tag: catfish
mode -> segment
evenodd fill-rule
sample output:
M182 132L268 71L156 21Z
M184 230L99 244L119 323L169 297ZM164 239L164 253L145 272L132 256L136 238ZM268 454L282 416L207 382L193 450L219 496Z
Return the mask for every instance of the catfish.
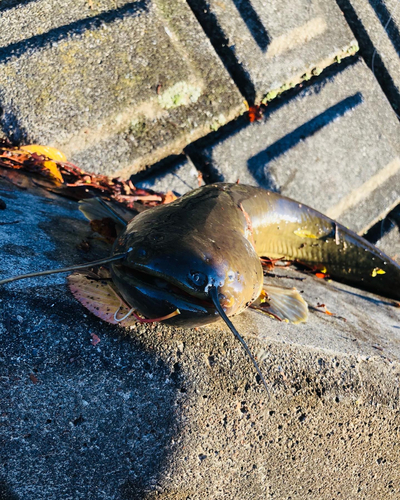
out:
M90 219L99 218L99 213L113 218L120 231L112 249L111 256L91 263L18 276L2 280L0 284L35 276L78 270L106 263L110 264L113 289L130 311L121 319L114 313L114 323L123 321L132 313L137 320L149 322L158 321L179 327L196 327L212 323L222 318L245 349L266 389L267 384L257 363L245 342L230 319L250 306L259 308L277 318L295 323L306 322L308 315L307 304L295 288L284 288L265 283L261 257L297 262L347 284L396 300L400 302L400 265L366 240L337 222L309 207L277 193L251 186L237 184L215 183L194 190L168 204L154 207L144 211L129 221L122 218L108 205L97 199L81 201L81 210ZM86 301L80 299L95 315L98 308L89 303L86 295Z

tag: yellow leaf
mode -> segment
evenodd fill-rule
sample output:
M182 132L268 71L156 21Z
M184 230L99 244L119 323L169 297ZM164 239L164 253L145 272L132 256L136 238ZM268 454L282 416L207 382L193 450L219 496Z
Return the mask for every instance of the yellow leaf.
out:
M383 275L381 274L386 274L386 271L383 270L379 268L374 268L371 272L371 276L374 277L376 277L378 274Z
M164 204L168 204L177 199L177 198L172 191L168 191L165 195L164 200Z
M59 150L53 147L49 146L43 146L41 145L33 144L31 145L21 146L19 149L26 151L30 153L35 153L46 157L50 159L55 161L66 162L67 160L66 156Z
M63 182L63 178L61 174L58 169L57 164L53 161L47 160L43 162L43 166L50 172L50 176L62 182Z

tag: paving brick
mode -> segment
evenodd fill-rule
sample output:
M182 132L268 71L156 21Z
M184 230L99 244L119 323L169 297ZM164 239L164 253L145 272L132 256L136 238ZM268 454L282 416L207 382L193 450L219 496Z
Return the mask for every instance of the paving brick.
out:
M266 2L262 0L255 0L251 2L244 0L223 1L215 0L187 0L242 92L250 102L259 103L265 96L271 100L278 93L320 72L336 60L358 51L358 45L334 0L285 0L274 0Z
M244 110L243 100L186 3L180 0L171 5L167 0L120 1L116 3L80 0L41 0L14 5L0 4L0 105L3 111L1 123L4 133L16 141L45 143L59 147L73 161L85 168L104 173L117 173L126 176L171 154L179 153L186 144L227 122Z
M132 181L135 185L135 186L160 192L164 192L172 191L177 195L182 195L191 190L197 188L204 183L199 172L189 158L182 156L166 169L159 171L158 170L141 180L137 182L133 176Z
M197 165L210 170L212 179L234 182L239 178L242 183L259 184L310 205L361 233L387 214L400 200L400 126L387 100L371 72L361 60L344 62L320 77L313 83L270 105L261 121L239 126L236 131L231 128L225 135L221 132L212 144L202 141L188 152Z
M398 226L394 225L391 229L376 242L376 245L395 260L400 263L400 231Z
M375 74L396 112L400 117L400 9L398 0L337 0L338 4L343 11L349 24L357 38L362 56Z
M398 262L400 263L400 205L388 214L386 218L379 222L370 230L366 236L371 242L375 244Z

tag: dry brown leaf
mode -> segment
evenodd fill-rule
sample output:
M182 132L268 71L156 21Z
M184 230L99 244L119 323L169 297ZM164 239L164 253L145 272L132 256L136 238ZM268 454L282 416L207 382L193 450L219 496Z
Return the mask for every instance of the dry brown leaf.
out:
M91 344L95 346L99 343L100 343L100 339L96 334L92 333L90 334L92 338L91 343Z
M22 171L37 175L37 179L44 178L45 182L38 182L41 186L50 191L75 199L80 200L100 196L121 204L131 210L133 209L139 212L145 207L150 207L173 201L176 197L171 191L166 194L158 193L148 190L136 188L130 180L125 180L119 177L115 178L104 175L86 172L75 165L66 161L65 155L55 148L35 144L16 148L2 142L0 146L0 167L4 167L13 171ZM18 186L21 182L12 181Z

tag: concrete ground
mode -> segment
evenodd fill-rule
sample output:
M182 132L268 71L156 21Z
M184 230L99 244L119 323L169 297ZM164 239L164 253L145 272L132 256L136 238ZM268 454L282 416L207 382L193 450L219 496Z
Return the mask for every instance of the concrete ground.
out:
M400 310L393 301L285 268L274 280L278 284L298 287L311 308L308 323L300 325L283 324L250 310L233 319L258 359L271 393L267 395L239 344L222 324L196 329L171 328L159 324L126 329L104 323L85 310L69 293L64 274L18 282L0 288L0 500L116 499L373 499L400 498L400 392ZM325 212L366 237L400 262L399 3L380 0L304 0L272 2L237 0L140 1L66 0L1 0L0 5L0 134L17 143L44 143L62 148L82 169L132 178L135 185L182 194L205 182L225 181L255 184L281 192ZM75 202L47 192L31 183L24 190L0 177L0 277L95 260L111 251L89 228ZM262 103L260 120L252 121L245 109ZM325 314L322 302L334 315Z

